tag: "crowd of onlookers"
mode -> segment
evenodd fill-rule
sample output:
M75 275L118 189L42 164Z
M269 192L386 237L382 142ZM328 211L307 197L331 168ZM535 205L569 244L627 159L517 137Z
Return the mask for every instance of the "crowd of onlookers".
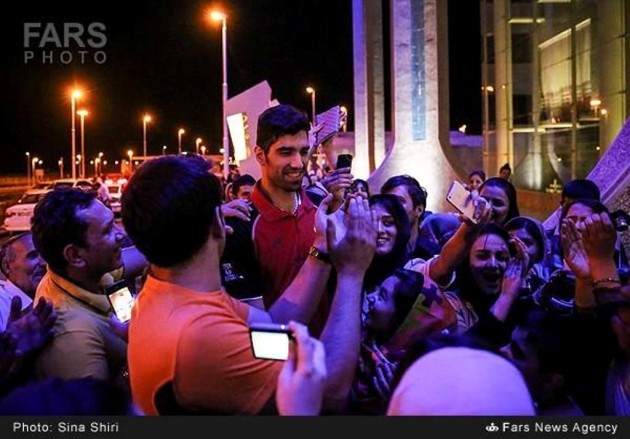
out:
M472 171L466 184L474 214L427 211L427 192L412 175L394 175L378 189L353 176L350 167L334 169L335 157L327 157L328 169L314 167L310 125L304 113L286 104L267 109L259 118L254 152L262 178L236 174L226 183L215 176L206 158L194 154L162 156L140 165L123 192L121 225L96 191L73 189L51 191L36 207L30 231L12 237L1 246L0 267L5 279L0 282L0 414L118 414L141 415L203 414L360 415L630 415L630 293L628 261L620 238L628 214L608 211L594 182L582 178L565 183L559 208L544 223L520 214L509 163L502 167L499 176L487 178L483 170ZM249 327L257 323L286 323L292 336L286 362L254 357ZM124 279L135 297L131 320L123 323L115 317L104 289Z

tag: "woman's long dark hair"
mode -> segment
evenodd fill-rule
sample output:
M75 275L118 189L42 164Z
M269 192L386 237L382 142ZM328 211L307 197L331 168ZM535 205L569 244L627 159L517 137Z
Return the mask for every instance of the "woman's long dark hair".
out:
M470 267L470 252L457 269L457 284L459 295L472 304L474 308L486 306L487 304L495 301L497 297L485 297L481 292L473 277ZM496 235L505 240L506 244L509 243L510 236L506 230L493 223L488 223L481 228L475 241L485 235Z
M502 225L513 218L520 216L517 200L517 193L515 187L508 181L502 178L496 177L492 177L485 181L479 188L479 192L480 194L484 187L489 186L497 187L503 190L507 197L508 198L509 206L507 217Z
M382 206L394 219L397 233L394 245L392 251L386 255L375 255L364 277L364 289L373 287L379 285L398 268L402 268L407 261L407 246L410 236L410 223L406 212L403 206L396 196L389 194L376 194L369 197L369 203L371 207L377 205Z

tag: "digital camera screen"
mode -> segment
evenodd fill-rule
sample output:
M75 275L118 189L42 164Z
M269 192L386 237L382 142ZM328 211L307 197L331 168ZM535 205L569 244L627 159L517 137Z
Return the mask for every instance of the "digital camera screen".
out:
M285 360L288 358L289 350L289 337L287 333L275 332L251 331L251 337L253 350L255 358L278 360Z

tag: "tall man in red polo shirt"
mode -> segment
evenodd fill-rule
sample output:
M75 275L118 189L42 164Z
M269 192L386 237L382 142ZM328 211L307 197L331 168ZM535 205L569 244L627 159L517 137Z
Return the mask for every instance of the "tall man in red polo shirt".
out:
M317 209L309 199L302 187L302 183L308 161L310 124L305 113L289 105L278 105L263 112L258 119L257 138L254 154L261 167L262 177L256 184L251 196L254 211L249 222L230 218L227 223L235 230L229 238L222 262L224 284L229 293L238 298L253 300L262 290L262 300L266 310L278 299L294 278L310 253L318 255L317 249L313 249L315 214ZM310 325L313 332L318 334L327 318L329 298L325 294Z

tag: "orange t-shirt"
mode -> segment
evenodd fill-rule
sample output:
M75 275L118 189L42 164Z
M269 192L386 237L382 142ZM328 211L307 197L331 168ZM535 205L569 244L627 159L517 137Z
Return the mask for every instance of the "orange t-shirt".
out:
M179 405L189 411L210 411L231 414L257 414L274 394L282 363L270 360L260 360L253 357L247 323L250 308L221 291L203 293L158 280L149 275L133 309L129 332L128 362L133 400L146 415L158 415L154 400L156 393L165 382L171 381Z

